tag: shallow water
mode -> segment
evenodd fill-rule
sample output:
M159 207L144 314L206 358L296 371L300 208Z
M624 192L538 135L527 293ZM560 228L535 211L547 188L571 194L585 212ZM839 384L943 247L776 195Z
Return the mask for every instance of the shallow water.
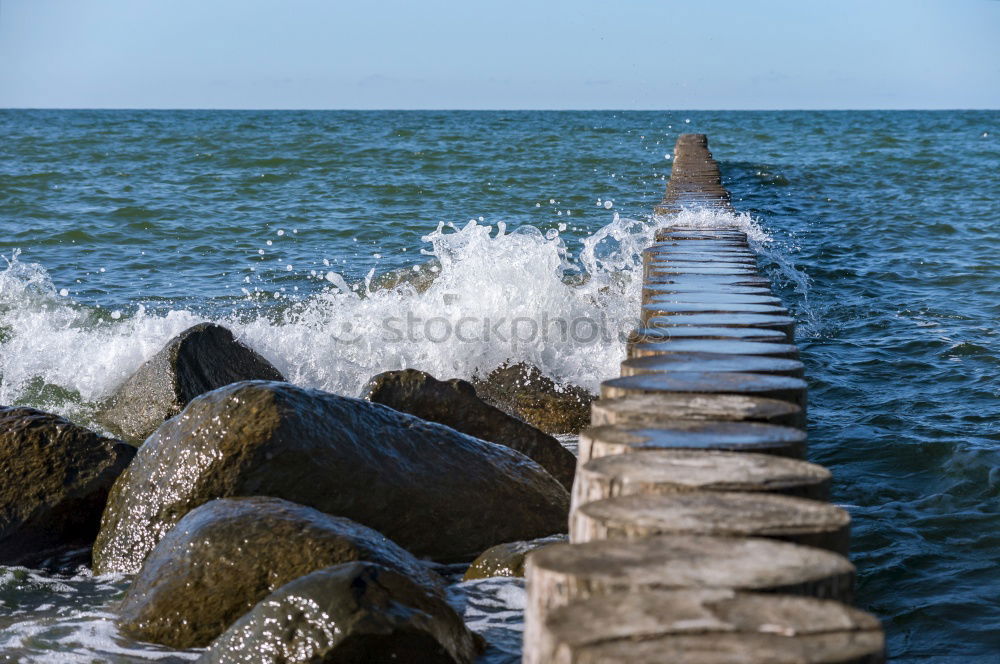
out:
M860 571L859 604L884 618L894 661L993 661L999 651L1000 462L997 408L1000 180L997 176L1000 112L707 112L621 113L0 111L0 279L0 403L33 405L89 422L93 407L169 337L199 320L217 320L229 325L296 383L354 395L375 372L412 365L448 378L488 371L508 359L529 360L557 379L591 387L615 373L623 352L617 338L638 312L637 252L651 235L650 209L663 193L673 143L679 131L706 131L729 187L780 294L801 320L798 338L810 381L810 457L835 471L835 497L854 517L853 557ZM32 661L132 661L183 657L118 638L107 615L126 582L6 570L0 580L4 603L0 654ZM473 626L495 615L488 629L501 651L516 652L521 594L516 583L500 582L478 586L465 614ZM685 221L707 224L731 221L690 213Z

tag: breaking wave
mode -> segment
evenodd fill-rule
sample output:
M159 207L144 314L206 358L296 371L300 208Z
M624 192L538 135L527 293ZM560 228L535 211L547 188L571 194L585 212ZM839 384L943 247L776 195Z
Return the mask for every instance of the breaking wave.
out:
M244 298L201 310L189 307L156 311L138 303L122 312L84 305L57 290L43 265L21 261L16 250L0 272L0 403L32 405L86 421L94 406L173 336L195 323L210 321L231 327L242 341L265 356L295 384L356 396L370 377L388 369L417 368L443 378L480 376L508 361L529 361L560 384L577 384L596 391L600 380L616 375L625 350L621 341L638 316L642 250L651 242L656 229L668 225L702 228L735 227L745 230L756 250L773 257L770 236L748 215L689 209L675 216L637 220L618 216L587 238L574 256L554 228L546 233L526 224L510 231L502 222L492 225L474 219L463 226L443 223L423 238L425 261L391 275L369 275L353 285L334 271L294 275L303 295L291 298L287 280L245 289Z

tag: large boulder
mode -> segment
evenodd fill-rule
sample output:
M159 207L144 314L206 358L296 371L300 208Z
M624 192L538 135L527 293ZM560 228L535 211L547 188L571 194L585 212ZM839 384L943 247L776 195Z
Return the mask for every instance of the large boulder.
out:
M289 664L304 663L371 664L385 662L421 664L471 664L477 653L477 641L451 607L439 597L399 573L377 564L354 562L319 570L286 584L260 602L214 642L198 660L200 664Z
M538 463L570 490L573 484L576 462L576 457L553 437L481 400L472 384L460 379L441 381L422 371L408 369L383 373L372 378L365 390L365 398L430 421L447 425L463 433L517 450Z
M502 365L484 377L476 378L473 382L478 395L487 402L547 433L553 434L576 433L590 425L590 405L597 397L585 389L574 385L561 385L546 376L535 366L522 362Z
M420 561L381 534L360 524L277 498L251 497L213 500L189 512L153 549L126 595L119 611L119 625L122 631L138 639L180 648L204 647L264 597L286 583L318 569L360 560L379 563L409 578L432 593L443 594L443 580Z
M264 358L235 339L231 331L217 324L203 323L188 329L171 339L161 350L139 367L103 405L96 420L116 435L132 442L143 441L166 420L178 414L194 397L235 382L255 379L283 381L283 376Z
M111 486L135 455L135 448L120 441L99 435L55 415L24 407L0 408L0 554L0 564L36 567L62 567L89 562L90 550L99 527L101 516Z
M136 572L158 541L189 511L213 498L264 495L282 498L354 520L377 530L417 555L444 561L468 560L493 544L566 531L569 494L549 473L520 453L396 411L385 406L277 382L249 381L229 385L194 399L179 416L168 421L149 437L113 488L94 549L95 572Z

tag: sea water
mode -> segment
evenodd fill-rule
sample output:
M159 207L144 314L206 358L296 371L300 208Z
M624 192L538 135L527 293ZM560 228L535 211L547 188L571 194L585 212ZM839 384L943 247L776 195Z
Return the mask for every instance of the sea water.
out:
M884 619L893 661L993 661L1000 649L1000 547L997 350L1000 278L1000 112L394 112L0 111L0 404L43 408L92 427L95 406L172 336L199 321L224 323L297 384L355 396L374 373L412 366L442 378L479 376L510 360L534 363L556 381L595 390L602 379L617 375L625 334L638 317L640 252L659 225L737 226L746 230L785 303L799 319L798 339L810 382L810 458L834 470L834 497L853 517L852 557L859 569L859 605ZM112 612L129 579L0 567L0 656L20 661L180 661L197 656L130 641L115 630ZM673 142L684 131L706 132L740 215L686 210L681 220L649 217L669 178ZM524 595L520 581L495 579L453 586L451 601L492 644L487 662L517 661Z

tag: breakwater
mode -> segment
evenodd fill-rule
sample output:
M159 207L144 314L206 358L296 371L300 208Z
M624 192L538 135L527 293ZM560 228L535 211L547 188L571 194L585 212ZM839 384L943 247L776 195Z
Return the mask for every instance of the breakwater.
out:
M506 315L636 317L642 274L630 265L653 240L647 215L664 194L677 128L707 132L763 274L796 320L796 341L809 383L808 458L832 470L831 497L851 513L851 556L858 573L855 603L882 618L893 662L992 662L998 649L996 590L997 472L995 315L1000 236L990 231L1000 211L995 171L998 112L294 113L67 111L3 111L6 203L0 265L0 404L29 404L94 428L91 409L169 339L202 320L223 324L297 384L352 396L375 373L406 365L443 377L469 377L507 355L535 363L547 376L597 391L600 381L619 374L625 344L548 344L546 356L501 344L343 344L329 336L344 320L362 324L409 311L457 316L512 307ZM164 660L164 651L117 636L113 609L131 578L56 575L7 567L3 569L6 604L0 650L9 659L67 662ZM385 291L373 298L318 293L329 281L310 278L310 270L341 273L352 287L374 266L379 273L427 260L420 248L455 257L449 248L480 236L483 225L422 241L440 219L462 225L477 217L508 222L504 237L474 242L443 267L427 292ZM521 656L522 580L496 578L460 584L468 624L504 650L484 662L506 664ZM549 246L562 241L588 278L584 286L553 284L545 278ZM566 222L556 241L509 231L528 225L549 231ZM626 420L634 410L608 401L594 414ZM676 339L644 345L642 353L703 343ZM591 261L580 255L584 239L604 235ZM643 237L617 245L617 230L630 223ZM243 285L258 298L213 298ZM459 299L445 308L441 292Z
M620 377L603 381L590 428L581 433L577 473L573 486L568 543L548 546L527 556L524 663L558 662L883 662L884 639L878 619L853 607L855 569L848 560L850 519L846 511L826 502L831 480L828 470L804 461L807 402L803 370L794 341L794 322L756 268L756 258L742 230L691 228L666 224L643 254L642 326L631 339ZM689 207L733 208L703 134L685 134L676 141L673 171L657 215L669 215Z

